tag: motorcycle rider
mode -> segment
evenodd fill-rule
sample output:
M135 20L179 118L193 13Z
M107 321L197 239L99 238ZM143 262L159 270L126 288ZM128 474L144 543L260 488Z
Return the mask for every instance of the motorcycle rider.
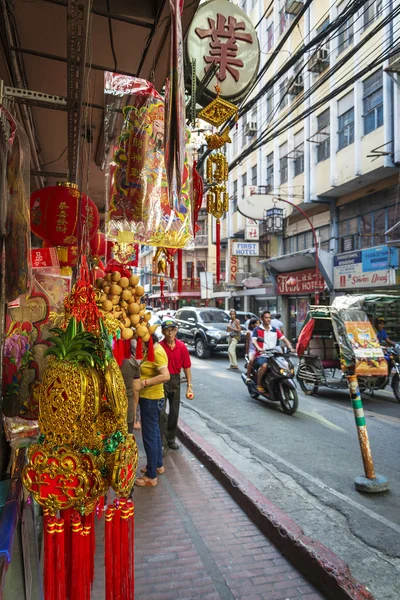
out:
M262 381L267 368L268 358L263 354L265 350L272 350L278 345L278 341L283 341L289 349L289 351L294 352L293 348L290 342L282 333L271 326L271 314L267 309L261 314L262 325L261 325L253 330L252 339L253 344L256 349L255 367L257 370L257 389L260 393L264 393L264 389L262 385ZM258 341L260 337L264 341Z

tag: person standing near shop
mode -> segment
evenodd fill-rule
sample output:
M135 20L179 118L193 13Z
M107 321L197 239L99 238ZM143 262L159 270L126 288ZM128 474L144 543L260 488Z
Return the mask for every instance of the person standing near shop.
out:
M131 353L131 357L124 360L121 366L121 370L124 380L127 393L128 403L128 433L133 433L133 429L140 429L140 423L137 417L137 411L139 400L140 385L136 385L140 379L140 367L134 356L136 351L136 340L132 340L130 345Z
M271 327L275 328L276 330L282 332L280 333L284 334L283 327L283 323L281 320L281 315L280 313L276 313L271 321Z
M193 398L192 386L191 361L189 353L185 344L176 338L178 330L178 325L176 321L170 318L163 321L162 326L162 333L164 338L160 343L166 354L168 359L168 369L170 373L170 379L164 385L165 401L164 406L160 414L160 428L164 455L169 449L178 450L179 446L176 441L180 404L181 372L183 368L187 382L187 398ZM167 399L169 404L169 415L166 411L166 407Z
M229 313L230 317L229 323L227 326L227 330L229 338L229 343L228 352L230 363L228 370L239 371L239 368L237 362L236 347L241 338L241 325L235 310L231 309Z
M163 386L170 378L167 355L154 334L149 342L145 343L145 353L140 368L140 381L134 383L134 387L140 387L139 398L143 444L146 452L147 463L144 475L135 480L135 485L139 487L153 487L157 485L157 474L164 473L162 458L162 445L159 424L159 416L164 405L164 390Z

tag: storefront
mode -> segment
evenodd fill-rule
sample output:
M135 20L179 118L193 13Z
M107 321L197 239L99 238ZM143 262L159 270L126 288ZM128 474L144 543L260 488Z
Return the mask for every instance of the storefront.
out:
M274 280L277 297L277 311L281 313L285 332L291 340L295 339L300 332L307 314L309 306L315 304L315 292L319 292L319 304L329 304L330 292L333 288L333 258L330 253L323 251L318 252L318 270L316 266L315 249L309 249L304 251L269 259L265 263Z
M387 244L358 251L338 254L334 257L334 285L336 294L356 294L377 293L398 295L399 291L400 278L399 261L399 252L397 248L389 248ZM400 299L390 304L371 306L369 310L376 317L384 317L386 322L386 329L391 339L400 340Z

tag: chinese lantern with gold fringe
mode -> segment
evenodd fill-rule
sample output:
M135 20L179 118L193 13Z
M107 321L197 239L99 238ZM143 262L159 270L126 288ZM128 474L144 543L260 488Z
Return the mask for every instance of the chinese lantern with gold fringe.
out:
M80 219L82 223L88 222L88 234L90 239L96 234L99 228L100 220L99 212L93 201L87 196L79 191L77 184L65 183L60 183L55 186L51 186L34 191L30 198L31 230L38 237L49 242L52 246L76 246ZM79 204L81 204L81 213L79 214ZM78 202L81 195L81 203Z
M219 285L220 281L220 250L221 244L220 219L228 209L229 205L228 203L229 199L225 183L228 178L228 164L225 155L221 153L215 153L208 156L206 170L207 176L207 180L211 187L207 193L207 212L216 218L216 280Z

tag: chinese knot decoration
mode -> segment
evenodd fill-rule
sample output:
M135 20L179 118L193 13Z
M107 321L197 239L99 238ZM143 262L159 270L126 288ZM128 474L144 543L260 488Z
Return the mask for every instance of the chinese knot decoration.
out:
M28 448L28 461L23 471L23 484L44 509L44 584L46 600L90 600L94 571L94 511L102 511L104 496L111 487L118 496L114 507L108 505L105 529L106 556L105 563L107 598L115 598L118 590L120 600L133 600L133 585L129 591L125 584L126 578L133 580L133 505L130 500L138 459L138 452L134 436L128 432L127 418L128 402L123 376L114 355L110 339L111 333L96 304L96 292L89 282L89 270L83 256L78 282L65 302L66 313L64 327L51 329L53 336L47 339L49 361L42 378L39 394L39 424L41 435L37 443Z
M216 224L216 278L218 284L220 282L220 219L228 209L229 198L225 183L228 178L228 164L225 155L221 153L216 153L208 156L206 171L208 184L212 186L207 193L207 202L206 206L207 212L217 219Z

